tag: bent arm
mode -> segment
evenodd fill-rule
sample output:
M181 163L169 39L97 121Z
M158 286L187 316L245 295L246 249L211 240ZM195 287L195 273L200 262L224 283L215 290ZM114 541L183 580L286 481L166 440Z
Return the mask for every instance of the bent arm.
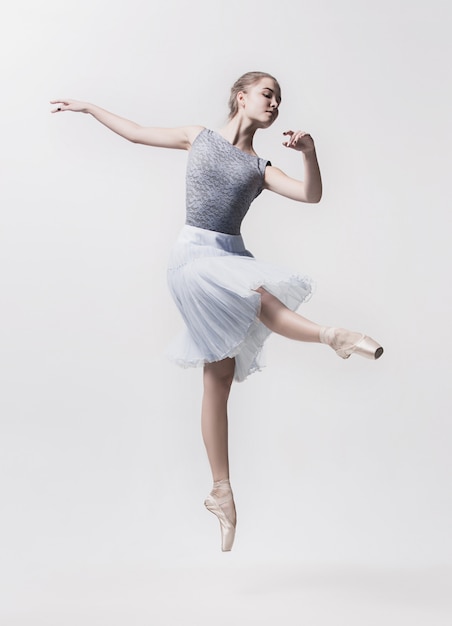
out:
M315 151L308 154L304 154L304 171L305 173L303 181L290 177L277 167L271 166L267 166L265 171L264 188L289 198L300 202L313 203L318 203L322 196L322 184L320 171Z
M202 130L203 126L190 126L170 128L144 127L130 120L121 117L93 104L69 100L56 100L51 103L60 105L53 112L67 111L80 112L91 114L96 120L117 134L132 142L157 147L161 147L188 150L198 133Z
M315 145L311 135L303 131L292 131L290 130L283 133L287 138L283 143L285 147L302 152L304 163L304 179L303 181L292 178L288 176L281 170L272 166L266 167L264 182L264 187L281 195L297 201L311 203L318 203L322 196L322 185L321 176L316 154Z

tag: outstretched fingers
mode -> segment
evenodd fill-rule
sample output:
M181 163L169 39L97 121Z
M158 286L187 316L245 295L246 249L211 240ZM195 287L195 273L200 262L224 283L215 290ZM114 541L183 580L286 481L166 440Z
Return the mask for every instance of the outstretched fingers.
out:
M63 110L63 108L68 106L69 102L68 100L63 100L57 99L59 100L51 100L50 103L51 104L57 105L57 107L51 110L51 113L55 113L59 112Z
M59 99L55 100L51 100L50 104L58 105L53 110L52 108L51 113L55 113L63 111L82 112L86 112L87 103L74 100L70 99Z

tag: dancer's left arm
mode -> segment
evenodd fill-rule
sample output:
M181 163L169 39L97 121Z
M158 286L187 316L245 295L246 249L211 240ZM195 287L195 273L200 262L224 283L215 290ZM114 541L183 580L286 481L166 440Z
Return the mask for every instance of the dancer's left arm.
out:
M294 200L302 202L313 203L318 203L322 195L322 182L313 139L309 134L302 131L287 131L283 134L288 137L283 145L294 150L302 152L304 163L304 179L303 181L292 178L287 175L281 170L273 166L267 166L265 172L264 187L269 190Z

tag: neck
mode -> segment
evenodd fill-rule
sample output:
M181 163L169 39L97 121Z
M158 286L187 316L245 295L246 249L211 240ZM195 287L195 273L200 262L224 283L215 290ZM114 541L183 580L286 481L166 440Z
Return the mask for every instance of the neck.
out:
M229 121L227 125L222 128L219 133L232 144L244 152L256 155L253 146L253 140L256 128L251 125L249 121L241 120L238 115Z

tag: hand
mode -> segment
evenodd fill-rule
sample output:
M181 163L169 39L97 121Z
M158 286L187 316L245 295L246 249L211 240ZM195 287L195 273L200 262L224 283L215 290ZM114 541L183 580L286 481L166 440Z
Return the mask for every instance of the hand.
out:
M66 99L62 100L54 100L49 103L59 105L54 109L50 113L55 113L63 111L67 111L88 113L89 104L85 102L81 102L79 101Z
M289 137L287 140L283 142L284 146L303 152L305 154L315 151L315 147L314 142L312 138L308 133L301 131L294 131L290 130L285 132L282 134Z

